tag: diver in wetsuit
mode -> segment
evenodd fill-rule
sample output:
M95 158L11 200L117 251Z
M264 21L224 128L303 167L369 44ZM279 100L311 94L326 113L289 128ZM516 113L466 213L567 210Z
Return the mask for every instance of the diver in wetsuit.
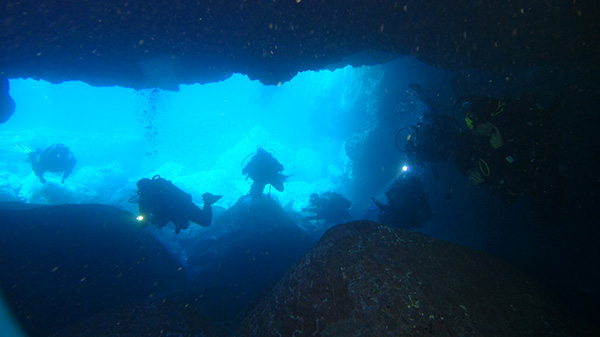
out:
M306 217L305 219L311 221L318 221L322 220L326 223L333 224L337 224L351 221L352 219L349 210L351 202L338 193L328 191L320 196L316 193L310 194L309 205L301 210L305 212L314 213L314 215Z
M66 178L71 174L76 164L76 160L72 152L66 144L57 143L43 150L39 149L28 154L29 156L28 160L30 163L35 175L39 178L41 183L46 183L46 179L44 178L44 174L46 171L56 173L63 173L61 183L64 183Z
M473 185L487 185L506 202L512 202L518 199L521 194L527 195L532 201L533 213L538 223L550 223L556 220L564 196L566 185L566 178L561 175L558 164L557 150L561 142L561 135L557 125L554 121L554 113L562 97L558 96L553 109L547 110L532 97L526 96L514 100L489 97L477 97L459 102L468 131L461 133L460 148L456 157L457 165Z
M428 221L432 218L432 213L424 192L421 181L417 177L404 174L396 180L385 194L387 201L386 205L372 198L372 200L380 210L379 217L379 221L384 224L392 227L405 228L404 229L421 227L423 223Z
M150 179L146 178L140 179L137 183L139 199L139 206L140 220L144 225L153 224L160 228L164 227L170 221L176 226L175 233L179 233L180 231L189 227L189 220L204 227L210 226L212 218L212 209L211 205L219 200L221 196L208 193L202 195L204 205L202 210L192 202L192 196L178 188L170 181L157 175Z
M242 169L242 174L253 180L249 193L252 196L257 197L262 195L265 187L268 183L278 191L281 192L284 190L284 183L287 177L281 173L284 169L283 165L268 152L258 145L256 153Z

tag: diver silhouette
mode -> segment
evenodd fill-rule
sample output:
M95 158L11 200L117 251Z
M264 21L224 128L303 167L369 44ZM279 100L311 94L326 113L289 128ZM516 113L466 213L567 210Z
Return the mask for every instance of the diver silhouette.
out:
M76 160L72 152L66 144L56 143L43 150L39 149L28 154L29 156L28 161L30 162L35 175L39 178L41 183L46 183L46 179L44 178L44 174L46 171L56 173L63 173L61 183L64 183L66 178L71 174L76 164Z
M204 203L203 209L200 209L197 205L192 202L192 196L178 188L170 181L157 175L150 179L146 178L140 179L137 183L139 199L138 201L140 218L139 219L144 225L153 224L160 228L164 227L170 220L175 226L175 232L178 233L182 230L189 228L189 220L201 226L206 227L210 226L212 219L212 205L219 200L221 196L208 193L202 195Z
M261 196L266 185L269 184L274 187L277 191L282 192L284 189L284 183L287 177L281 173L284 169L283 165L270 153L263 149L262 146L258 146L256 153L242 169L242 174L253 180L249 193L252 196Z
M432 213L422 186L421 180L414 176L403 174L392 185L386 193L387 204L383 204L372 197L373 201L380 210L379 221L384 224L392 227L405 228L404 229L421 227L423 223L428 221L432 218Z

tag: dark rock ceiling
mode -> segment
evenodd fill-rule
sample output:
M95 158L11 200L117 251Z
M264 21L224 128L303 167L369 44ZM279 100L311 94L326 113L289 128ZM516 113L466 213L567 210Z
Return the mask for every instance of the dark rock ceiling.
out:
M175 90L180 83L209 82L226 78L233 72L242 73L269 85L288 80L300 71L350 63L356 65L381 62L390 58L409 54L433 66L451 69L480 69L508 72L534 65L553 68L572 66L597 69L599 14L597 1L565 0L492 0L486 1L464 0L326 0L171 0L121 1L59 0L53 1L3 1L0 8L0 78L33 77L50 81L81 80L94 85L118 85L136 88L157 87ZM363 57L353 59L357 53Z

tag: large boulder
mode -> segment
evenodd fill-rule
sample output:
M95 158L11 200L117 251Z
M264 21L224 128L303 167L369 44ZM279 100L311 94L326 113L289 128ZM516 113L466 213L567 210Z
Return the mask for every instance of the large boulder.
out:
M187 286L186 277L180 265L155 238L138 225L132 214L109 206L97 205L67 205L39 207L15 203L2 203L0 207L0 284L8 304L27 332L34 336L48 336L54 332L116 306L158 298Z
M187 258L187 269L190 276L190 287L184 299L199 308L207 317L219 322L230 322L239 317L260 296L264 295L278 282L288 269L304 256L317 242L293 222L288 216L276 200L266 195L260 198L242 197L231 207L215 219L210 227L203 229L203 235L180 241Z
M329 230L306 256L294 266L276 286L246 317L239 330L239 336L492 336L576 336L582 334L583 326L577 325L566 316L538 282L504 262L478 251L428 237L419 233L391 228L374 222L361 221L336 226Z

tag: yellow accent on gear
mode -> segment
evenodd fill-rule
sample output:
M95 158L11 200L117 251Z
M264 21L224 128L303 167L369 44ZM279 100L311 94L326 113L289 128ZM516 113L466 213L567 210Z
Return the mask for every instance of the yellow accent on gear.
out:
M473 122L469 117L465 117L465 121L467 126L470 130L473 130L474 126L473 127Z
M480 158L479 157L478 163L478 167L482 174L486 177L488 177L490 174L490 168L486 161L484 159Z
M506 104L506 103L502 101L498 101L498 104L496 110L490 115L493 117L497 116L498 115L503 112L504 112Z

